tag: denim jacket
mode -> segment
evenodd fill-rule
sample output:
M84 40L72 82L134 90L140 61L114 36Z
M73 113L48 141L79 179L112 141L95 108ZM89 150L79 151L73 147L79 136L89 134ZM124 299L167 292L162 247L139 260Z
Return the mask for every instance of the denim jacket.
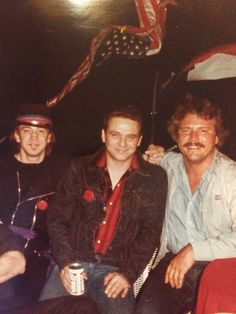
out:
M103 220L105 214L103 210L104 207L103 194L105 183L103 170L96 165L96 161L102 152L98 152L97 154L75 159L68 170L64 175L58 186L53 203L49 210L48 217L48 229L54 255L58 264L61 269L65 266L77 260L94 263L99 262L119 267L119 271L125 275L132 284L146 266L159 242L164 216L167 187L167 179L165 171L160 167L149 164L143 160L141 154L137 154L139 164L139 168L133 171L128 177L125 183L124 190L121 201L120 215L114 236L105 255L101 257L99 261L96 258L94 251L94 239L96 235L96 231Z
M206 233L204 241L196 241L192 243L195 259L197 261L211 261L218 258L223 258L236 257L236 163L216 149L213 164L211 176L209 182L203 201L202 207L201 209L204 227ZM166 155L161 162L161 166L167 171L168 177L168 193L166 209L166 216L165 220L168 219L168 214L170 210L170 204L176 188L176 178L178 165L182 160L182 154L171 152ZM167 242L166 225L164 224L161 239L161 246L154 265L168 252L167 247Z

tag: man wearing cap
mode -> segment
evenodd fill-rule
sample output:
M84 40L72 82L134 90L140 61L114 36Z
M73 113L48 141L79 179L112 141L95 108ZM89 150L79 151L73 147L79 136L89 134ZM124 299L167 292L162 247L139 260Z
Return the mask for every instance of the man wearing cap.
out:
M25 255L27 264L25 273L11 280L11 284L14 289L8 303L9 307L33 301L37 299L46 279L47 270L51 260L50 258L49 243L47 234L46 219L48 206L63 170L68 163L68 159L64 156L54 155L50 155L55 138L52 128L52 121L49 114L49 109L43 104L25 104L20 106L16 118L15 128L12 132L11 137L16 146L15 153L0 159L0 218L4 224L8 225L15 234L20 235L23 240L22 248Z

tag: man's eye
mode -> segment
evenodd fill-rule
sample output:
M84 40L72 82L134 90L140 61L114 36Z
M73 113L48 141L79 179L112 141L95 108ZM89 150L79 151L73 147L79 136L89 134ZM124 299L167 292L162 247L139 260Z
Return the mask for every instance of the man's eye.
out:
M132 135L128 136L128 139L133 140L137 138L135 135Z
M182 134L183 133L186 134L190 133L190 129L188 128L184 128L180 130Z
M45 130L39 130L40 135L41 134L45 134L46 133Z

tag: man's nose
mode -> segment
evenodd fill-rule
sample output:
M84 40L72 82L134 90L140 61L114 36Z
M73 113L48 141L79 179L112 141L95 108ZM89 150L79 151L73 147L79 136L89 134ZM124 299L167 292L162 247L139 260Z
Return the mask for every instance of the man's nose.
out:
M126 145L126 141L125 137L122 137L121 135L120 140L119 142L120 146L125 146Z
M31 139L37 139L38 137L38 133L34 131L31 133Z
M192 129L190 133L190 140L195 141L199 139L199 131L197 130Z

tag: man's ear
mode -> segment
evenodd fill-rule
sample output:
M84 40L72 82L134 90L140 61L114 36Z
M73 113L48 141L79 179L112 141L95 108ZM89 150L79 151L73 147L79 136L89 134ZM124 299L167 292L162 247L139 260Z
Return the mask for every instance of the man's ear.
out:
M101 134L101 138L103 143L105 143L105 131L106 130L102 129Z
M15 130L14 133L14 137L16 142L19 143L20 143L20 138L17 130Z
M52 133L50 132L47 137L47 144L50 144L52 140Z
M137 147L138 147L142 144L141 143L143 136L141 135L138 141Z

